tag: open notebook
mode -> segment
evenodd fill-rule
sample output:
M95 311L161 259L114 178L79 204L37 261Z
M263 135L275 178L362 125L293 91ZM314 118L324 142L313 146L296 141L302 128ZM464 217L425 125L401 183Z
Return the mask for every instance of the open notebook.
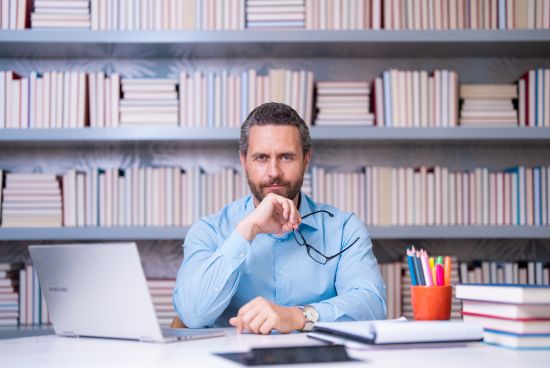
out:
M309 335L314 338L321 338L322 334L341 337L368 344L395 344L418 343L459 342L482 340L483 336L482 328L474 324L465 323L461 321L416 321L412 322L404 319L387 321L361 321L317 323L313 332Z

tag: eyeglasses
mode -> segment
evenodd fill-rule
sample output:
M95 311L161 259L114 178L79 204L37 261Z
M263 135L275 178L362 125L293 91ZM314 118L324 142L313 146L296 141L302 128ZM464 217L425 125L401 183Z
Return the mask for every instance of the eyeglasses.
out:
M322 265L324 265L329 261L335 258L343 253L356 243L361 237L358 237L349 245L345 248L339 252L331 256L327 256L322 253L317 249L311 245L307 243L303 235L299 229L295 229L293 232L294 237L299 246L305 246L307 250L308 256L316 262ZM302 216L302 219L315 214L319 213L323 213L327 214L331 217L334 217L334 214L328 211L324 210L319 210L306 215Z

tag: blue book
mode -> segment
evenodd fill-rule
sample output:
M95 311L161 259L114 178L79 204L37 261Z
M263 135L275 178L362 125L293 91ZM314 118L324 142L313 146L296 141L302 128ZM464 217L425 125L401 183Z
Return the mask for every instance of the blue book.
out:
M506 28L506 18L507 20L506 13L506 0L499 0L498 8L499 16L498 28L501 30L505 30Z
M520 334L491 329L484 329L484 342L490 344L504 346L517 349L550 349L550 333L532 334Z
M385 121L386 127L392 127L392 117L391 113L392 109L391 102L391 87L390 72L385 70L383 74L384 94L384 109Z

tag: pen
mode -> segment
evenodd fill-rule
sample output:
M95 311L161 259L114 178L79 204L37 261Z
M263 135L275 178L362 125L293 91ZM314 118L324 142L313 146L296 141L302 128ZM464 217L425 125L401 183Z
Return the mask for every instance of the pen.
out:
M419 251L417 251L416 250L414 259L415 265L415 272L417 273L418 279L418 284L424 286L426 285L422 270L422 266L421 264Z
M409 269L411 280L411 284L414 286L418 285L416 275L414 269L413 259L411 250L407 249L407 258Z
M446 286L450 286L451 284L451 260L449 256L446 256L444 262L444 285Z

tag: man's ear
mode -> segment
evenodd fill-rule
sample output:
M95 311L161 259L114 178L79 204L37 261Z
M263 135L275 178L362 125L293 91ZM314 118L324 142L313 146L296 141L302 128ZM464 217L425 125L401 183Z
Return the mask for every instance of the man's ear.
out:
M311 160L312 155L312 151L311 149L305 153L304 156L304 165L306 171L308 168L308 166Z
M240 162L243 169L244 170L246 170L245 164L246 162L246 155L242 152L240 150L239 154Z

